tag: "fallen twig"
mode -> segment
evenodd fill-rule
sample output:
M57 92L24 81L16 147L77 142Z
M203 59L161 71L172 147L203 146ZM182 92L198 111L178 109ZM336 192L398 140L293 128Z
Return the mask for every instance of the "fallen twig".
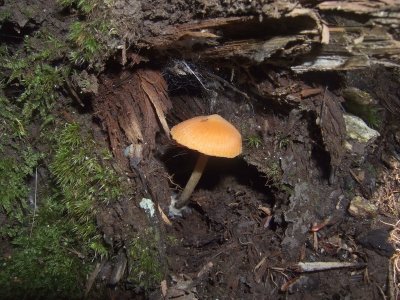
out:
M166 225L171 226L172 226L172 223L171 222L160 206L160 205L157 204L158 208L160 214L162 219Z
M301 273L308 272L312 272L323 271L342 268L362 268L366 266L366 264L364 263L342 262L299 262L299 263L289 268L293 271Z

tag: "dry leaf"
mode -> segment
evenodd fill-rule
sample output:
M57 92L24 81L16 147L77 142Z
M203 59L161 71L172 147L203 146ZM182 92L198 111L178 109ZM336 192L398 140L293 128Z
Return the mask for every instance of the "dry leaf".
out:
M163 211L161 207L159 206L161 205L158 205L158 209L162 219L164 222L166 224L170 226L172 226L172 224L168 217L167 216Z

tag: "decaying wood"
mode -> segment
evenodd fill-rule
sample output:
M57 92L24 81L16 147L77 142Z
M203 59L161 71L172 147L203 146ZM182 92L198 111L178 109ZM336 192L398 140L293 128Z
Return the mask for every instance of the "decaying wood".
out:
M342 111L341 104L344 100L330 92L324 86L311 87L300 80L294 80L283 74L278 74L270 71L268 76L271 80L266 80L256 85L253 91L262 97L269 99L274 103L281 105L288 105L303 111L310 112L315 120L313 123L317 125L320 130L320 134L326 150L330 154L331 175L331 181L333 178L335 169L340 165L344 154L344 150L343 145L346 131ZM287 126L283 134L289 136L291 129L300 121L294 121L293 126Z
M400 43L388 31L388 27L400 27L400 2L389 0L385 1L326 1L319 4L315 9L303 8L299 5L287 7L278 14L273 10L263 9L263 13L258 17L252 16L209 19L191 23L167 27L161 35L141 40L145 46L162 52L177 51L185 58L207 61L212 60L228 60L232 62L239 60L251 64L267 63L289 67L297 73L319 70L349 70L369 67L373 64L398 65L400 52ZM347 24L345 17L339 22L325 19L330 15L338 12L351 13L365 16L370 21L356 24L349 18Z
M178 50L185 56L207 60L245 59L251 62L260 63L265 61L278 52L281 57L291 57L308 52L311 48L311 44L321 42L323 29L322 20L313 9L294 8L285 14L277 16L266 15L258 18L253 16L210 19L194 23L167 27L164 35L145 39L144 43L150 47L161 51Z
M147 97L153 106L159 121L161 123L162 127L165 132L167 137L169 137L169 132L170 132L165 116L165 114L171 106L170 102L168 98L167 89L167 85L165 81L160 76L160 74L154 71L149 71L145 72L139 72L141 86Z
M400 42L396 40L389 34L385 28L378 26L372 26L370 29L369 26L333 26L329 28L330 40L329 44L323 46L318 55L305 57L300 64L292 66L291 69L297 73L301 73L309 71L340 70L350 70L370 67L373 64L378 64L390 66L398 65L400 52Z
M395 0L369 1L371 0L357 0L355 1L325 1L317 5L318 10L327 17L342 13L357 15L362 15L367 21L357 24L349 16L347 24L344 18L340 22L328 24L330 39L329 44L323 46L317 56L306 58L301 64L291 67L294 71L300 73L315 70L349 70L362 68L366 68L374 64L379 64L389 66L394 66L399 64L400 44L392 35L388 33L388 28L398 28L400 25L400 2Z
M343 99L334 95L326 89L324 93L317 96L310 107L315 111L317 117L316 119L316 123L319 127L321 131L321 135L326 149L329 154L331 159L330 164L332 168L330 176L330 180L333 181L334 177L334 170L340 166L345 151L343 146L345 138L345 134L346 130L341 105Z
M399 9L399 2L396 0L377 0L373 1L369 0L352 0L348 1L325 1L317 5L320 10L327 10L338 11L349 12L357 14L367 14L381 12L389 10L395 10Z
M160 72L147 69L140 69L133 72L125 71L115 79L101 78L103 82L98 96L94 102L97 117L100 119L108 134L112 151L115 156L120 162L125 161L123 152L125 147L130 144L135 145L142 144L145 152L154 148L155 142L155 136L158 131L163 130L169 135L169 129L165 119L165 115L172 106L167 93L167 85Z
M99 273L105 264L106 261L104 260L100 263L96 263L96 265L95 269L91 272L89 277L85 285L85 297L87 297L89 293L92 288L94 282Z

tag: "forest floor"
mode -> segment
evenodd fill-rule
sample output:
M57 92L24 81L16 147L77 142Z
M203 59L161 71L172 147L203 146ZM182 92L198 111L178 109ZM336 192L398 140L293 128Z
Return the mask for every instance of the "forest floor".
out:
M318 55L320 43L313 40L318 23L311 12L298 11L277 1L262 5L238 1L235 5L226 6L217 1L196 1L192 3L153 1L147 4L134 1L33 1L31 6L23 1L0 1L1 76L0 113L0 260L4 270L0 273L0 296L5 299L34 298L187 299L397 299L400 270L399 252L400 246L400 130L400 73L397 65L374 64L347 69L297 71L292 67L301 61L287 56L301 57L305 52ZM169 215L170 198L180 193L193 169L198 153L180 146L169 137L169 128L192 116L219 114L234 125L243 137L243 154L233 159L211 157L182 217ZM350 22L353 27L370 26L368 15L324 13L310 4L308 8L323 15L331 27ZM259 40L274 41L261 49L272 52L260 58ZM271 32L265 34L263 28L269 28L287 42L284 46ZM389 34L396 41L396 30Z

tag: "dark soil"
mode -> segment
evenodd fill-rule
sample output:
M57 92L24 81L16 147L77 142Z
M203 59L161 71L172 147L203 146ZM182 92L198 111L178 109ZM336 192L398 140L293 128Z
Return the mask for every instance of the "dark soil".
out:
M168 113L169 125L196 115L218 113L237 126L244 136L244 155L234 159L211 158L196 190L191 198L190 211L172 219L172 226L165 225L166 258L168 267L170 296L196 299L278 299L282 298L299 299L380 299L385 288L388 274L388 259L393 253L393 247L386 242L390 228L379 221L394 222L395 218L384 215L373 218L354 218L346 212L353 195L361 194L368 198L377 187L375 183L380 170L386 168L376 156L386 147L386 136L381 137L378 147L367 148L361 156L342 149L344 137L340 91L329 92L320 87L321 92L298 103L281 104L278 99L248 101L228 88L212 90L218 95L212 101L209 94L194 78L178 79L167 73L165 77L172 88L169 94L172 107ZM154 144L149 142L148 156L139 163L140 170L147 179L147 184L163 210L167 214L172 195L179 192L176 186L184 186L199 154L171 143L161 135ZM367 267L306 273L297 272L293 266L298 262L358 262ZM298 93L310 87L304 82L293 79L285 73L275 72L271 74L285 85L297 85ZM376 172L367 174L363 182L358 182L351 176L350 169L365 168L371 164ZM266 84L261 91L267 96L273 92ZM260 144L253 144L245 138L256 136ZM132 82L120 83L120 89L131 88ZM211 84L205 73L200 72L205 84ZM316 124L317 116L322 116L325 124ZM312 226L322 227L314 235ZM110 97L108 101L115 101L120 98ZM113 226L118 226L116 220L111 219ZM376 227L380 234L373 234ZM258 72L269 72L259 68ZM285 110L282 105L291 106Z
M174 274L184 274L193 281L200 299L228 298L233 299L278 299L282 298L301 299L379 299L387 280L387 257L378 254L377 240L373 242L376 252L365 249L356 239L376 227L385 228L378 220L356 219L347 214L347 207L352 195L363 189L348 176L349 167L355 164L354 159L345 153L334 162L338 165L332 170L332 152L336 151L338 136L333 134L328 137L316 125L311 100L306 111L291 110L287 115L274 113L273 109L264 107L257 103L250 109L245 99L235 101L221 93L213 111L222 115L247 133L252 130L261 137L262 141L260 148L245 146L244 157L231 160L212 158L197 190L192 197L191 212L173 221L173 227L167 227L167 233L173 235L178 241L176 245L170 245L167 250L170 271ZM360 270L348 269L301 274L290 271L290 266L299 261L354 261L367 263L367 267ZM194 155L176 149L174 155L169 155L164 159L169 174L174 174L174 182L183 186L194 163ZM327 225L317 232L319 247L315 250L313 243L312 224L323 222L328 219ZM283 133L288 140L282 147L277 146L277 135ZM267 168L274 162L279 166L277 175ZM198 276L202 269L211 264L206 275ZM178 114L182 105L174 105L173 113ZM317 101L326 101L327 94L320 94ZM167 196L163 207L166 211L169 201ZM334 118L326 118L327 122L335 122ZM340 99L332 95L330 101ZM336 172L330 183L331 172ZM173 96L172 103L177 100Z

